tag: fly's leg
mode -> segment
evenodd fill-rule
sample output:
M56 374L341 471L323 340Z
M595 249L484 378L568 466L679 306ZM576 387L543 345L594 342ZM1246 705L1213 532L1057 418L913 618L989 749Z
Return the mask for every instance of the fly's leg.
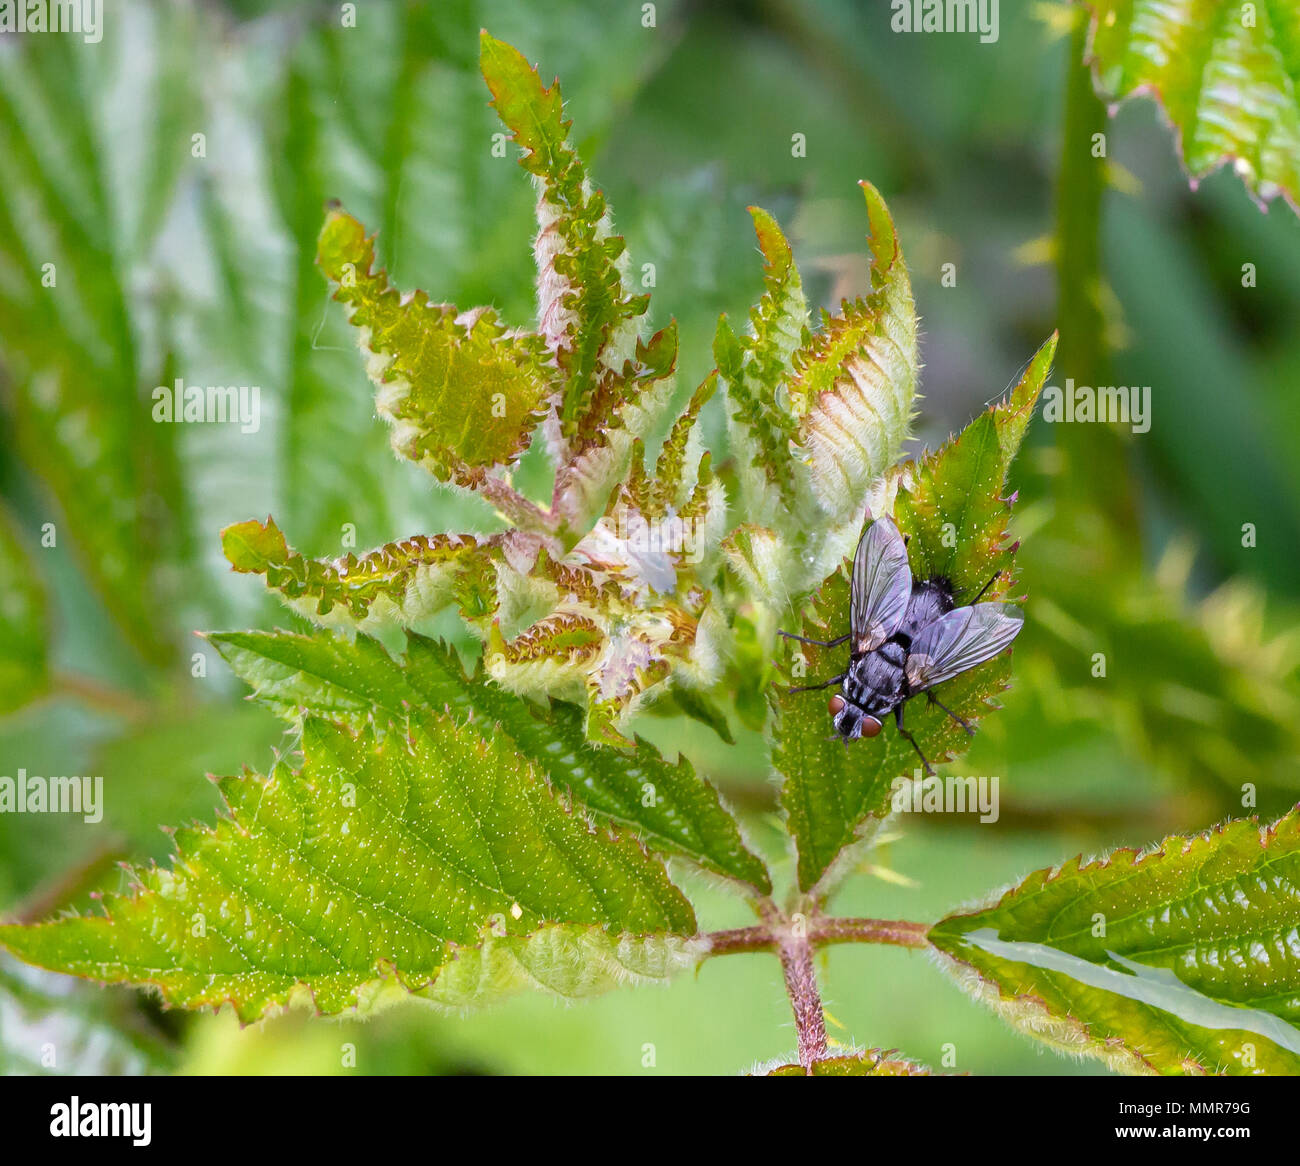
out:
M852 633L847 633L842 636L830 641L822 641L803 637L779 630L777 634L785 638L806 644L830 648L838 646L849 640Z
M793 694L801 692L820 690L842 682L845 678L846 674L841 674L821 683L807 686L795 687L791 687L787 689L787 694Z
M899 704L894 710L896 724L899 732L912 746L921 760L925 771L928 776L933 776L935 771L926 758L912 734L905 729L903 722L903 705Z
M989 579L971 601L971 605L977 603L997 579L1001 576L1002 572L998 571Z
M968 735L973 737L975 734L975 730L967 721L950 710L935 697L932 693L927 691L926 695L929 704L937 705L944 712L961 726Z

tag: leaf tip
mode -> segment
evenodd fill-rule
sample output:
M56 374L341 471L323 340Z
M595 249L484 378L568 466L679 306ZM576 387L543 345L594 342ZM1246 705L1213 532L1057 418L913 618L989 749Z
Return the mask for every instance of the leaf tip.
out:
M269 515L265 524L254 519L234 524L223 529L220 533L223 552L236 572L262 574L271 566L283 564L288 561L289 552L286 540L272 518Z

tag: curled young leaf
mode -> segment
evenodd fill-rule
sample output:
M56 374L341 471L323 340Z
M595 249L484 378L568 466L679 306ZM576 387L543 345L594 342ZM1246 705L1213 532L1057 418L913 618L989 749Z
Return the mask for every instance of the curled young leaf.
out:
M327 626L370 630L394 626L410 627L438 613L444 607L459 600L462 612L472 621L481 611L475 597L491 575L492 541L453 535L417 536L382 546L359 557L350 553L334 560L309 559L290 548L273 519L263 524L255 519L235 524L222 530L222 547L235 572L264 575L267 587L277 592L287 606L314 622Z
M358 221L336 208L328 213L318 244L318 263L335 288L334 298L347 305L351 323L359 329L359 343L367 355L367 371L376 387L376 410L391 426L390 440L395 453L427 468L436 477L468 486L477 483L487 470L512 463L525 447L550 388L550 372L543 366L544 352L536 338L507 331L490 307L461 312L450 306L431 303L423 291L402 298L389 284L385 271L374 272L374 245Z

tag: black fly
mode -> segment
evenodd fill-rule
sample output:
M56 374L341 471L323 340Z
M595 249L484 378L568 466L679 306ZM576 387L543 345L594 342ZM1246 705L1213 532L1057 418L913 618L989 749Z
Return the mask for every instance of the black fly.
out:
M880 733L884 717L893 712L900 734L912 744L928 772L933 772L915 739L904 727L903 710L908 699L922 692L973 736L973 728L936 699L932 688L993 658L1012 642L1024 623L1018 607L1003 602L977 602L997 577L996 573L968 606L956 607L951 585L944 579L913 580L905 542L893 520L883 516L864 532L854 557L851 587L850 632L831 641L812 640L782 632L788 638L828 648L852 641L848 670L820 684L790 689L795 692L823 689L842 681L842 692L830 697L829 708L836 731L846 742Z

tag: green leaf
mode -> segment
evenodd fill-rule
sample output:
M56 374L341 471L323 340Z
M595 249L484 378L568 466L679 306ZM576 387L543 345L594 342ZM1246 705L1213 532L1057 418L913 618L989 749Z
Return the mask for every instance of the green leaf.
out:
M909 429L918 368L917 323L910 283L893 221L879 190L866 181L860 183L867 205L870 229L872 291L863 300L842 303L838 317L823 312L823 328L793 358L794 376L788 388L791 412L799 419L796 442L808 465L811 487L822 510L837 522L856 512L867 489L895 460Z
M778 497L791 497L794 487L789 444L795 434L796 422L778 396L794 353L806 339L809 316L800 276L787 240L772 215L758 207L749 207L764 262L764 294L750 314L750 335L738 338L725 315L720 318L714 345L714 357L730 403L733 442L742 454L748 508L757 507L775 484Z
M59 548L75 551L81 569L132 648L153 666L176 660L175 627L162 616L180 603L173 563L189 561L190 546L183 540L190 505L181 483L177 428L152 420L150 393L172 382L156 340L161 294L138 295L141 280L156 288L163 282L157 256L193 128L202 123L194 86L194 29L207 21L197 10L167 5L133 5L121 15L122 40L107 50L76 37L8 37L0 82L0 315L5 325L0 354L6 386L0 424L24 474L40 481L42 504L54 508ZM123 103L111 125L131 145L130 158L104 146L102 114L128 77L147 98ZM129 66L120 49L132 45Z
M210 640L239 676L253 688L255 696L291 720L305 712L346 719L359 726L374 712L399 718L410 709L446 710L465 731L502 740L531 762L555 789L565 793L609 823L634 829L648 845L689 857L708 869L768 893L772 885L762 862L745 847L740 831L713 788L683 759L670 766L649 743L637 738L635 753L590 746L585 737L581 709L556 701L546 710L537 710L479 676L468 677L451 649L417 635L410 636L405 661L394 660L379 643L362 635L351 641L326 635L250 632L213 634Z
M17 708L39 695L47 685L47 604L44 587L35 563L27 551L7 509L0 506L0 641L4 646L0 656L0 715Z
M481 36L481 69L493 97L492 104L522 150L521 164L539 180L538 233L534 245L538 274L538 331L554 352L566 379L558 411L563 438L571 440L598 403L601 370L617 371L636 355L637 318L645 313L649 297L630 295L624 276L628 263L623 238L614 235L603 194L592 188L578 154L567 141L570 123L564 120L558 82L547 88L519 51L483 32Z
M1042 347L1007 400L986 411L937 452L899 470L894 516L908 541L909 560L915 578L947 578L958 602L974 597L997 571L1003 575L985 594L1004 595L1010 590L1013 549L1005 544L1010 505L1002 496L1006 476L1049 368L1056 343L1054 338ZM851 845L888 815L897 780L920 773L920 761L910 744L888 725L878 738L846 744L832 736L823 693L807 692L782 697L772 763L783 778L781 801L798 853L799 886L807 892L834 880L827 875ZM1011 661L1004 655L943 685L941 697L950 710L973 724L986 715L995 697L1008 683ZM969 736L941 709L917 698L906 705L904 721L931 763L954 759L969 747ZM816 601L810 638L834 639L850 627L848 575L842 571L828 579ZM805 665L791 680L796 685L815 683L845 670L848 646L831 649L794 643L792 659Z
M914 577L948 579L958 599L976 594L998 571L1002 573L984 595L991 599L1011 591L1012 551L1006 544L1011 505L1003 495L1008 471L1021 442L1055 354L1055 334L1035 354L1008 398L982 413L958 437L945 444L938 453L903 469L894 510L900 528L909 536L908 553Z
M770 1068L760 1067L754 1075L773 1076L818 1076L841 1077L884 1076L918 1076L931 1075L931 1071L919 1064L893 1055L896 1050L869 1049L861 1052L830 1057L814 1062L810 1070L797 1063L779 1064Z
M461 313L449 305L433 305L423 291L400 297L383 271L374 272L374 244L357 220L335 208L328 213L318 244L318 262L335 289L334 298L348 305L350 322L359 330L360 344L368 352L367 369L376 387L376 410L391 425L390 438L394 452L430 470L437 478L472 485L485 470L514 463L541 415L540 407L549 389L549 376L542 366L544 348L532 337L508 332L490 307Z
M267 587L278 592L286 605L314 622L330 626L370 629L387 626L410 626L431 617L458 597L467 614L483 614L470 597L490 573L489 548L470 536L444 535L416 536L380 547L359 557L351 553L334 560L312 560L290 549L273 519L264 524L253 519L226 527L221 533L223 550L234 571L264 575Z
M569 996L602 990L631 975L655 975L690 962L694 912L661 867L632 840L594 829L561 802L508 742L465 734L448 719L413 721L408 732L352 732L312 717L303 724L303 764L219 781L230 814L215 825L180 828L173 868L138 871L135 891L106 898L107 917L68 917L42 924L0 926L0 943L29 963L103 981L153 985L169 1003L195 1007L231 1002L245 1022L308 996L322 1013L369 1009L403 989L457 1005L477 1002L529 982ZM452 978L441 991L437 983L448 968Z
M1089 52L1100 90L1114 102L1138 93L1154 93L1174 126L1187 171L1195 182L1230 160L1249 188L1265 201L1282 191L1294 207L1300 208L1300 9L1289 3L1244 4L1230 0L1091 0L1092 20Z
M1300 1073L1300 956L1300 813L1297 809L1267 828L1240 819L1191 838L1172 836L1144 854L1126 848L1086 864L1081 858L1032 874L986 909L952 915L932 928L928 936L954 972L1016 1026L1065 1051L1092 1055L1130 1073Z

